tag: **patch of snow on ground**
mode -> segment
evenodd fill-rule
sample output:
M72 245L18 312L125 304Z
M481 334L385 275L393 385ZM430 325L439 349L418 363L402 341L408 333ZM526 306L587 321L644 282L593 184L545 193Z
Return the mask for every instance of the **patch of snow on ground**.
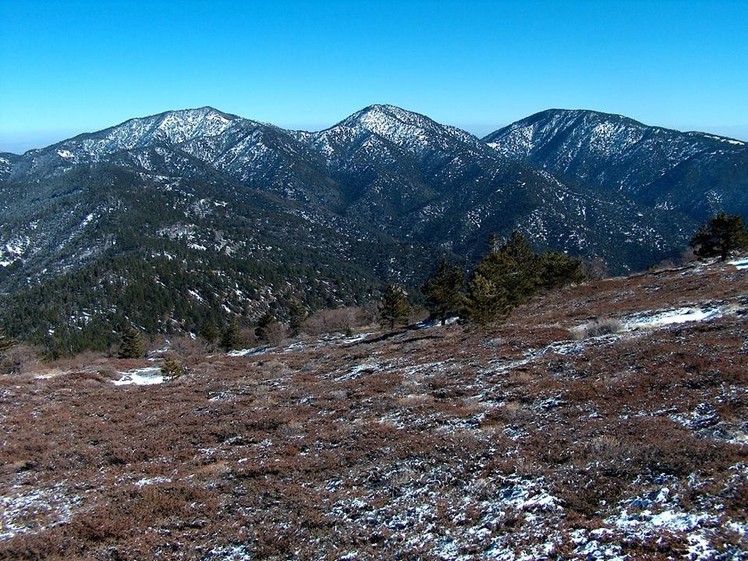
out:
M443 326L440 320L426 320L419 322L416 326L417 329L426 329L435 328L452 325L457 323L460 321L460 317L454 316L446 318Z
M739 270L741 270L748 269L748 257L744 257L744 258L733 260L728 262L729 264L734 266Z
M639 510L635 509L631 512L625 507L617 516L606 519L606 523L621 529L641 535L664 529L674 532L689 532L697 529L705 525L713 525L719 520L705 513L678 511L670 508L657 513L649 509Z
M270 350L270 346L262 346L260 347L250 348L248 349L234 350L227 353L228 356L235 357L253 356L265 354Z
M368 372L375 372L381 369L380 365L377 363L366 363L355 366L351 369L345 374L335 379L335 381L341 381L352 380L358 378L362 374Z
M254 553L251 547L243 544L235 545L217 547L211 550L204 558L207 561L217 560L224 561L247 561L254 558Z
M134 483L136 486L141 487L148 485L163 483L169 483L172 481L171 478L163 476L158 476L154 477L148 478L143 478Z
M302 341L297 341L288 345L284 350L284 352L297 352L305 350L307 348L306 344Z
M499 374L503 374L531 363L549 353L566 356L581 351L584 345L581 342L575 341L570 342L562 341L552 343L539 349L530 349L525 352L522 358L515 360L495 359L490 362L492 368L491 373L495 375Z
M159 367L146 367L120 373L123 376L117 380L113 380L112 383L116 385L149 385L160 384L164 382L164 378Z
M367 339L374 334L370 332L365 332L345 337L343 343L348 344L355 343Z
M699 308L685 307L683 308L652 313L647 313L635 314L624 319L622 323L625 330L629 331L641 329L653 329L670 325L691 322L712 320L721 317L723 312L718 308Z
M68 523L72 517L72 508L81 502L79 498L69 495L60 484L52 488L29 490L18 487L3 491L3 496L0 496L0 540L9 539L15 535L38 531L61 524Z

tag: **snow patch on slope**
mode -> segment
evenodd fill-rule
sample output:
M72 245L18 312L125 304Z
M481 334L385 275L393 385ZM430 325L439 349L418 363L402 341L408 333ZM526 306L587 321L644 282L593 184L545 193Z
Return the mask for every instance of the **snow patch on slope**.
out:
M64 488L61 483L50 488L29 489L24 486L15 486L10 489L6 489L0 497L0 540L5 540L20 534L35 532L70 522L74 507L80 503L80 499L72 495Z
M28 236L17 236L4 243L0 248L0 266L6 267L19 260L26 251L30 245L31 241Z
M748 269L748 257L732 260L728 262L729 264L734 266L739 270L743 270Z
M719 318L725 311L718 307L709 308L683 307L681 308L656 312L644 312L628 316L623 322L623 326L625 330L630 331L641 329L655 329L669 325L693 322L706 321Z
M165 379L159 367L146 367L123 372L121 374L121 378L112 381L112 383L118 386L127 385L152 385L164 383Z

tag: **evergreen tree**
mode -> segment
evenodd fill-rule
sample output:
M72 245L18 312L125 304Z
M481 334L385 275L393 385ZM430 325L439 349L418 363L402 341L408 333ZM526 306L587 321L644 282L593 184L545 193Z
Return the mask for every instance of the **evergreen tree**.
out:
M142 337L139 331L131 326L127 326L122 333L119 351L119 358L144 358L145 352L143 345Z
M269 336L274 325L277 324L277 320L271 311L267 310L259 319L255 331L256 337L261 341L266 343L269 342Z
M538 256L534 253L520 232L514 231L508 240L499 247L496 240L492 240L491 249L475 269L469 286L468 313L471 320L483 326L504 319L512 309L522 303L536 291L540 281L540 265Z
M307 316L307 309L295 298L290 302L289 313L289 333L291 337L296 337L299 333L302 325Z
M568 284L582 281L586 278L581 261L559 252L549 252L539 255L534 253L522 235L515 231L501 247L493 239L490 251L481 261L473 273L469 287L468 306L468 314L471 321L484 326L506 318L513 308L521 304L540 290L559 288Z
M199 336L206 340L212 346L219 338L219 332L215 324L212 320L207 320L202 326L200 331Z
M438 318L443 325L450 314L459 314L465 303L465 296L463 292L465 283L465 273L458 265L449 265L446 259L442 259L438 269L424 285L421 290L426 298L427 307L432 316Z
M407 295L403 288L397 285L391 284L385 287L379 307L380 321L383 325L389 324L389 329L394 329L396 323L407 324L410 311Z
M226 352L240 348L242 344L241 330L237 319L235 317L230 320L228 325L222 330L220 345Z
M719 256L722 261L726 260L730 253L736 250L748 249L748 233L742 217L738 215L729 215L724 212L720 212L701 226L689 243L690 247L694 248L696 255L700 257L714 257Z
M15 341L7 336L4 331L0 326L0 354L4 353L8 350L15 345Z
M499 250L502 272L506 276L505 284L509 294L509 301L512 306L517 306L534 294L540 282L541 269L539 256L535 254L524 237L518 231L514 231L507 242Z
M507 291L495 280L489 279L480 272L476 271L472 277L469 288L468 306L467 310L469 320L481 326L485 326L498 320L506 316L511 307L509 305Z
M587 277L584 269L582 260L570 257L569 255L559 252L547 252L539 256L539 287L549 290L562 287L569 284L573 284L583 282Z
M183 374L183 368L175 358L171 355L165 356L163 365L161 367L161 372L164 377L172 379L179 377Z

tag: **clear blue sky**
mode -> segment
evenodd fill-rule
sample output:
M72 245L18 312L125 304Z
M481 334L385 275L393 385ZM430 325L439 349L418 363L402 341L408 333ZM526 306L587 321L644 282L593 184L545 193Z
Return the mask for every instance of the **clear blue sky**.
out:
M391 103L482 135L511 122L547 108L583 108L623 114L652 125L715 131L748 138L748 0L569 0L565 1L377 0L235 0L0 0L0 150L23 151L79 133L101 129L130 118L176 109L209 105L230 113L287 127L314 130L330 126L371 103Z

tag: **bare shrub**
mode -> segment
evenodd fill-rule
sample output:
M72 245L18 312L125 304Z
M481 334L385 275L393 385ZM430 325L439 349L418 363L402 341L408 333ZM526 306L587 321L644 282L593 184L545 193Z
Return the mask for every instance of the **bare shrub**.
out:
M176 336L170 339L169 352L185 360L191 359L198 360L209 352L215 350L215 344L208 342L204 339L200 338L193 338L189 336Z
M244 346L250 348L259 345L259 341L255 333L255 329L247 327L244 327L239 330L240 334L240 348Z
M302 325L301 331L306 334L316 336L329 333L340 332L346 332L355 328L365 326L371 324L375 318L372 315L372 311L362 307L344 307L331 310L319 310L313 313L310 317L306 319Z
M609 272L607 264L603 259L598 257L588 261L583 262L583 269L588 279L593 280L600 280L609 277Z
M261 367L255 375L258 380L272 380L290 374L291 371L286 363L273 359L260 363Z
M27 345L15 345L4 353L0 354L0 374L22 374L32 371L38 367L41 361L35 348Z
M615 318L605 317L607 318L599 318L581 326L576 327L570 330L576 339L582 340L589 338L613 334L620 332L623 328L621 321Z
M285 326L278 322L274 322L266 327L264 330L264 335L269 345L275 347L281 345L285 340L287 336L287 330Z

